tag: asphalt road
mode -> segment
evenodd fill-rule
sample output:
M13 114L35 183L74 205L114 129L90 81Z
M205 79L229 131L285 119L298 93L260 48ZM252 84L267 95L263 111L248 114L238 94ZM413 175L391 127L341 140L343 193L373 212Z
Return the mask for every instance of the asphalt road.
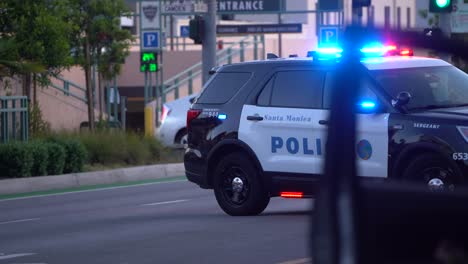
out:
M135 263L237 263L308 263L308 256L309 210L312 205L312 200L287 200L279 198L272 199L268 208L261 216L251 217L233 217L225 215L217 205L212 191L200 189L195 185L185 181L179 181L104 190L11 200L0 200L0 264L9 263L49 263L110 263L114 264Z

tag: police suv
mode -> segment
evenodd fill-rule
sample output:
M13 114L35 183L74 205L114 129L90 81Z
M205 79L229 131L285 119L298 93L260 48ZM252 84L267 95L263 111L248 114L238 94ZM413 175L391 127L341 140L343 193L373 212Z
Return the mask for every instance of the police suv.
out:
M316 51L311 58L278 58L220 66L212 71L213 75L187 114L188 144L184 159L187 178L202 188L213 189L220 207L229 215L253 215L261 213L266 207L271 197L279 196L293 198L312 197L317 189L317 181L323 171L327 127L333 82L338 79L335 62L343 50L329 48ZM394 179L423 182L431 188L451 190L465 182L468 178L468 75L443 60L412 56L412 50L398 49L394 46L379 45L360 49L365 56L361 61L365 67L356 104L357 122L357 135L356 147L358 176L375 179ZM333 155L342 155L337 147ZM347 131L343 131L343 136L347 137Z

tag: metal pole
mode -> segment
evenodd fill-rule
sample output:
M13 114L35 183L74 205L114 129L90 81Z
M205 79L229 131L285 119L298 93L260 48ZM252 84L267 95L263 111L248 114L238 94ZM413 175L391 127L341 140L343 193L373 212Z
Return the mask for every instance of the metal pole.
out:
M158 73L156 73L155 76L155 83L156 83L154 92L155 94L156 106L155 121L155 125L158 126L159 124L159 114L160 110L159 95L158 88L159 90L159 82Z
M282 34L280 33L278 33L278 56L281 57L282 57L282 38ZM285 4L284 0L281 0L280 3L280 11L283 12L285 8L284 4ZM278 13L278 24L282 24L282 20L281 13Z
M441 13L439 15L439 26L442 31L442 34L446 37L450 38L451 36L451 24L450 22L451 14L447 14ZM444 52L437 52L440 59L447 61L451 60L450 59L450 55Z
M144 106L145 108L148 102L148 86L147 88L148 84L148 72L145 71L144 76Z
M362 7L358 7L360 8L353 8L352 11L352 24L357 26L361 26L362 12Z
M174 16L172 15L170 15L170 31L171 45L170 47L171 51L174 51L174 29L173 31L174 25Z
M216 64L216 0L207 0L208 11L205 16L205 34L203 38L202 55L202 70L203 68L202 76L203 84L205 84L210 77L209 72Z
M113 87L114 91L113 95L114 101L113 99L114 116L114 121L118 121L118 111L117 104L118 96L117 81L115 76L114 79L114 83Z
M111 118L112 113L111 112L110 97L111 99L110 94L111 88L109 87L110 82L108 80L106 83L107 98L106 99L107 107L107 111L108 119L110 122Z
M256 34L254 37L254 60L258 60L258 39Z
M122 127L123 131L126 131L126 97L122 96L120 96L120 101L121 105L120 109L121 113Z
M15 111L13 112L12 113L12 129L13 127L12 133L13 131L12 136L12 137L15 141L17 135L16 130L17 132L16 127L16 118L17 112ZM12 110L16 110L16 99L12 99Z
M153 86L152 81L153 77L152 79L152 75L150 72L148 75L149 80L148 89L148 103L151 99L152 100L153 95L152 94L152 88Z

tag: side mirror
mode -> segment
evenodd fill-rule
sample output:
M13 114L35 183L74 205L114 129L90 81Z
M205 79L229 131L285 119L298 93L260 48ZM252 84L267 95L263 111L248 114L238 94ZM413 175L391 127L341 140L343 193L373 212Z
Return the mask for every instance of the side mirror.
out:
M411 99L411 95L409 92L403 91L404 92L400 92L397 96L397 100L393 100L392 103L394 107L401 107L407 105Z

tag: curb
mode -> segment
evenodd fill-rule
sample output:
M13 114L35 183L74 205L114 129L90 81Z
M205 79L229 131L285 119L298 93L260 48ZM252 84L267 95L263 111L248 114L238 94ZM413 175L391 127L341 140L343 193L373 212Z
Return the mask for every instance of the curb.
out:
M137 181L158 179L185 175L184 163L175 163L173 164L162 164L146 166L101 171L69 174L50 176L32 177L28 178L6 179L0 181L0 195L7 194L12 194L42 191L47 191L57 189L73 188L103 184L123 183Z

